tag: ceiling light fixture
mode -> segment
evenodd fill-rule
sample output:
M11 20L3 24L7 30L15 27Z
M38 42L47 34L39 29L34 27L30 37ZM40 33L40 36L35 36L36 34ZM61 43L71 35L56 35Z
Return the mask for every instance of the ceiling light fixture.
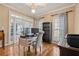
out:
M35 13L35 9L32 9L32 13Z
M27 5L32 9L31 12L34 13L36 12L36 8L45 6L47 4L41 3L29 3L25 4Z

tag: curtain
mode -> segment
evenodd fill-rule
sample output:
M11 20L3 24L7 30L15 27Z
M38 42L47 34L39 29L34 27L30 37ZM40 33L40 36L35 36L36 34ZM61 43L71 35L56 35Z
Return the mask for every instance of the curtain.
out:
M68 31L67 30L67 13L63 13L53 16L53 22L52 20L53 24L53 28L52 26L53 30L53 34L52 32L53 36L53 42L60 45L65 45L66 43L65 35L66 35Z

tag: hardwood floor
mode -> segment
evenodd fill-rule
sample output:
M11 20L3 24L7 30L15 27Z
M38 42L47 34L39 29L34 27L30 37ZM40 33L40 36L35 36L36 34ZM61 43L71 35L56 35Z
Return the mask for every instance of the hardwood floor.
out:
M33 49L31 47L31 52L26 52L25 50L26 55L25 53L25 56L57 56L59 55L59 48L55 45L53 44L43 43L42 52L42 54L40 54L39 50L37 55L36 55ZM20 48L20 51L17 44L13 44L15 45L10 45L5 47L5 49L1 48L0 49L0 56L24 56L23 50L24 49Z

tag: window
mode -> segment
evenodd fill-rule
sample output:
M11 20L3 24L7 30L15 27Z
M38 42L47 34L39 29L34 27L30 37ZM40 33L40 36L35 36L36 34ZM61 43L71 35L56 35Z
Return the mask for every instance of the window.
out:
M10 15L9 26L9 37L10 43L12 43L17 42L19 37L23 32L24 28L31 28L33 25L33 20L30 18L24 18L20 16L15 15L11 14L13 15ZM31 22L31 20L32 20L32 21Z
M64 38L67 33L67 15L65 14L60 14L53 17L53 19L52 24L53 22L53 41L54 41L59 44L64 45L65 41L64 43L65 39Z

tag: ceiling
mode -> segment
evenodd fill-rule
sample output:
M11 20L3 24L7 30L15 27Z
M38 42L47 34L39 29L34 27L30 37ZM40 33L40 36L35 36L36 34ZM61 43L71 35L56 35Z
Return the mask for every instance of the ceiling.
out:
M34 15L31 11L31 8L26 4L28 3L6 3L5 5L9 6L16 9L25 14L32 17L39 17L37 16L42 15L50 11L56 10L60 8L61 8L72 5L74 3L46 3L46 6L40 7L37 8L35 13Z

